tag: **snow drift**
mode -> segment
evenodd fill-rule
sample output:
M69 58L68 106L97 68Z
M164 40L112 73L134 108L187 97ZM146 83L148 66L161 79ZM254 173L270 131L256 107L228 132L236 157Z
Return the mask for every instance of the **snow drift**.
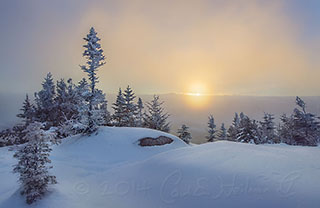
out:
M191 146L187 145L175 136L154 130L138 128L126 128L106 127L100 129L97 135L86 137L75 136L65 139L61 145L54 147L51 157L53 166L52 173L57 176L58 184L53 186L45 198L35 203L32 207L110 207L120 208L179 207L201 208L212 207L320 207L320 179L320 147L303 147L283 145L258 145L224 142L217 142ZM0 148L0 207L28 207L18 192L17 176L11 173L12 165L16 162L12 157L12 152L7 153L7 148ZM160 136L170 137L174 142L162 146L142 147L138 145L138 140L144 137L150 137L155 138Z

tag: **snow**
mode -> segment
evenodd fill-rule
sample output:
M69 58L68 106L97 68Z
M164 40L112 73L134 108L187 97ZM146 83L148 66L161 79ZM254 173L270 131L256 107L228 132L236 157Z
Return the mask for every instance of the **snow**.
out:
M282 145L258 145L227 142L216 142L199 145L188 145L176 137L162 132L141 128L105 127L99 129L98 134L87 137L74 136L66 139L58 146L54 147L51 156L53 166L52 173L57 176L58 182L44 198L29 207L87 207L144 208L199 207L204 208L211 207L320 207L320 160L320 148ZM28 207L18 192L17 176L11 173L12 166L16 161L12 157L12 152L8 152L6 148L0 148L0 207ZM157 137L161 135L169 136L175 142L163 146L147 147L139 147L138 140L143 137Z

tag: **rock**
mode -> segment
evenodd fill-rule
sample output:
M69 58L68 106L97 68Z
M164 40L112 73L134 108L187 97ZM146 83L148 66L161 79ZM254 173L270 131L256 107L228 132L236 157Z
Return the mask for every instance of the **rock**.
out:
M156 138L146 137L139 140L139 145L142 146L161 146L167 144L169 144L173 142L173 139L170 138L165 136L160 136Z

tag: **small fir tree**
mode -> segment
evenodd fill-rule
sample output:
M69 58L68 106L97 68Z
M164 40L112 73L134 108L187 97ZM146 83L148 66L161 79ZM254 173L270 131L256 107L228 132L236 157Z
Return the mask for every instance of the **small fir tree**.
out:
M227 140L227 133L224 123L222 123L218 134L218 139L221 140Z
M114 109L114 113L112 117L113 117L114 121L114 125L119 127L124 126L125 126L125 106L124 108L125 103L121 88L119 88L118 94L115 103L113 103L113 107L112 108Z
M187 127L184 123L179 130L178 128L177 134L178 132L178 137L184 141L185 143L189 144L192 138L192 137L189 131L189 127Z
M152 101L147 103L146 105L147 107L147 111L145 114L144 119L145 127L162 131L167 132L171 131L170 130L169 124L167 121L169 114L164 112L164 109L162 108L163 102L160 102L159 100L159 96L154 95Z
M138 110L137 115L137 125L138 127L142 127L143 125L143 112L144 106L141 98L139 96L137 106Z
M51 150L49 145L49 141L54 140L54 134L51 132L47 132L42 129L43 124L36 122L29 124L25 131L25 138L27 141L27 143L23 145L18 147L18 149L14 155L14 157L18 159L18 163L14 167L13 171L20 174L19 179L21 183L21 194L26 196L26 203L31 204L44 196L44 195L48 190L48 185L57 183L55 176L49 174L49 169L53 167L46 165L50 163L49 154Z
M208 136L206 137L208 142L213 142L215 140L216 136L215 137L216 131L216 126L215 124L213 115L210 115L208 119L209 119L208 124Z
M131 86L127 86L127 87L123 94L124 102L124 106L123 104L124 110L124 121L126 125L124 126L132 127L136 126L136 119L137 111L137 107L134 102L135 97L136 97L133 91L130 87Z
M23 105L21 109L20 109L22 112L16 116L23 119L25 126L29 125L34 119L35 110L33 104L32 105L29 99L28 94L26 94L26 97L23 103Z

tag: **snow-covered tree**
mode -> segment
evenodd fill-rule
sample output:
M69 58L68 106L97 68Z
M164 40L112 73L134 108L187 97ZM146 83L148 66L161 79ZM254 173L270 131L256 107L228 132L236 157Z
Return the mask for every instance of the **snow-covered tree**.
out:
M216 126L215 124L213 115L210 115L208 119L209 119L208 124L208 136L206 137L208 142L213 142L215 140L216 136L215 133L216 135Z
M235 115L232 123L227 132L227 136L228 140L232 141L236 141L237 139L237 135L239 132L239 125L240 121L239 118L238 113L235 113Z
M124 108L125 103L121 88L119 88L118 94L115 103L113 103L114 115L113 113L114 125L117 126L124 126L126 125L125 120L125 110L124 112L125 106Z
M137 107L135 103L134 102L135 97L136 97L129 85L128 85L126 89L123 94L124 103L123 108L124 106L124 119L127 127L132 127L136 126L136 121Z
M187 127L184 123L179 130L178 128L177 134L178 132L178 137L186 143L189 144L192 138L192 137L189 131L189 127Z
M218 135L217 135L219 140L227 140L227 131L225 127L224 123L222 123L220 129L218 133Z
M281 142L291 145L295 144L295 142L293 138L294 132L294 128L293 117L291 116L289 117L285 114L283 114L280 119L281 121L280 125L279 126L278 131L279 137Z
M277 136L275 130L274 116L272 114L266 113L265 112L263 119L264 120L260 122L261 128L261 143L277 143Z
M162 107L163 102L160 102L159 100L159 96L154 95L153 98L154 99L150 102L146 103L147 108L147 112L145 114L144 119L144 123L145 127L162 131L167 132L171 131L170 130L169 124L167 121L169 114L164 112L164 110Z
M103 51L99 42L100 40L101 39L97 37L97 34L93 26L90 30L89 34L84 39L87 43L83 46L85 49L83 55L87 60L86 65L82 65L81 68L83 71L87 73L90 81L90 94L88 102L89 100L88 106L89 104L88 115L88 124L87 128L85 132L89 134L97 130L96 122L97 123L93 118L93 112L95 108L94 104L96 99L97 92L96 91L96 85L98 82L98 78L97 74L98 68L105 64L104 59L105 61L105 56L103 55Z
M37 105L37 110L36 114L37 120L41 122L45 122L48 127L52 126L56 121L56 111L54 110L55 104L55 96L56 94L55 89L55 85L52 76L53 75L49 72L46 76L44 81L42 84L42 90L35 94L36 101Z
M297 104L299 108L295 108L293 114L293 126L294 130L293 137L294 140L296 145L301 145L316 146L319 138L319 131L320 127L319 122L314 114L307 112L306 111L305 107L306 107L305 103L301 98L297 97L296 98L296 104Z
M106 100L105 100L100 107L101 119L102 117L101 125L106 126L112 125L111 124L111 117L110 113L107 109L107 104L108 104Z
M47 165L51 162L49 158L49 154L51 150L49 143L52 139L53 141L55 136L52 132L47 132L43 130L43 124L38 122L34 122L29 124L25 130L25 138L28 142L23 145L17 147L17 151L15 152L14 157L18 159L18 163L14 167L13 171L20 174L19 179L21 183L21 194L26 196L26 203L30 204L36 201L44 196L48 189L48 185L57 183L55 176L49 174L49 169L53 167Z
M139 96L137 104L137 127L142 127L143 125L143 112L144 106L141 98Z
M238 132L236 141L238 142L249 143L253 143L257 144L261 143L260 138L261 138L259 133L258 126L257 122L255 120L251 121L251 119L247 116L242 113L240 115L239 132Z
M72 82L72 79L69 79L66 84L66 82L62 79L57 81L57 94L55 100L55 108L57 111L57 122L59 125L63 123L68 120L73 119L77 116L78 113L77 108L78 108L76 99L76 95L75 86Z
M94 98L92 102L93 106L92 113L91 119L92 118L93 125L96 127L103 125L105 125L106 120L105 120L109 113L107 110L107 102L105 98L105 94L100 90L96 89L95 91ZM90 123L90 121L88 117L88 126Z
M17 117L22 118L26 126L34 120L35 113L35 109L33 105L30 101L27 93L26 96L26 97L23 103L23 105L21 109L19 110L23 111L21 113L17 115Z

